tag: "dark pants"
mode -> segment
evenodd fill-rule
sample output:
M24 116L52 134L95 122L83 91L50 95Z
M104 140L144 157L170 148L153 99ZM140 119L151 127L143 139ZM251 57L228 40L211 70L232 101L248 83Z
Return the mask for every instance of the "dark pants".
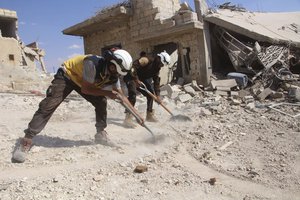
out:
M24 130L26 137L32 137L36 135L41 132L46 125L49 120L54 112L57 108L70 93L74 90L78 93L95 107L96 119L96 128L98 132L105 129L107 125L106 121L107 119L107 101L106 97L102 96L96 96L88 95L81 93L81 88L75 84L75 83L64 76L64 71L60 68L55 75L53 80L48 88L46 93L46 97L40 102L38 110L35 113L32 119L28 125L28 128Z
M128 99L131 103L134 106L136 102L136 98L137 92L138 91L144 95L147 99L147 111L152 112L153 108L153 98L146 92L138 87L137 86L135 82L136 81L130 80L126 82L126 84L128 91ZM149 79L141 80L145 85L150 92L153 93L154 93L153 85L152 82L152 78Z

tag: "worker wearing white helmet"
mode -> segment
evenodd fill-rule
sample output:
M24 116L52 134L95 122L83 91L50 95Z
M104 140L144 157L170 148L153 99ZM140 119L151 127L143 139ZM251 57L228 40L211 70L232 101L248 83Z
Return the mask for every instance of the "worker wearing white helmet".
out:
M150 122L156 122L157 120L154 114L153 105L153 99L148 93L139 88L142 82L151 93L155 94L160 101L159 95L160 97L160 79L159 75L161 67L165 66L170 64L171 59L169 54L165 50L153 57L147 56L145 52L140 52L140 58L134 61L133 64L132 72L128 74L124 77L124 82L126 83L128 91L128 99L134 107L136 100L136 95L138 91L144 95L147 99L147 107L146 120ZM124 123L125 127L133 128L136 126L133 122L132 117L130 113L126 112Z
M132 58L128 52L121 49L116 50L109 50L105 52L105 56L89 55L80 55L65 61L55 75L51 85L47 88L46 97L41 102L38 109L35 113L32 119L28 125L28 128L24 130L25 136L20 142L13 155L12 161L17 162L25 162L26 155L32 145L32 138L42 131L45 126L56 109L73 90L74 90L95 107L96 119L96 129L95 142L104 145L113 145L108 139L105 129L107 125L107 97L114 99L121 99L124 103L125 99L130 104L126 97L122 99L119 94L122 94L119 78L120 75L124 75L132 68Z

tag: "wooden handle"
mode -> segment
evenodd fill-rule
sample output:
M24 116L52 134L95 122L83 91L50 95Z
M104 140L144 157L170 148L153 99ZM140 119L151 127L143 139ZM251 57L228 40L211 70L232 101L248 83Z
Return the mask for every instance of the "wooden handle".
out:
M150 92L151 91L146 90L147 93L160 105L168 112L173 116L173 113L163 104L162 103L162 102L158 100L157 96L156 96Z

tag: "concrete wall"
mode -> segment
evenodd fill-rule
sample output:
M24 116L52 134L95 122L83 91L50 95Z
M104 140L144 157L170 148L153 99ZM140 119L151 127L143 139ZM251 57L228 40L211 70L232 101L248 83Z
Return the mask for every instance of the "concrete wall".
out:
M0 44L1 48L0 53L0 64L3 65L14 66L18 65L22 65L22 61L21 48L17 40L13 38L10 38L0 37Z
M176 33L162 34L158 36L151 36L162 30L167 30L175 26L190 22L197 19L197 14L193 12L186 15L177 16L176 20L173 19L180 7L180 0L132 0L133 8L133 14L128 23L124 23L122 26L109 28L105 31L98 32L84 37L85 54L100 54L103 47L121 43L121 47L129 51L134 59L138 59L140 51L145 51L148 53L152 53L155 46L171 42L178 45L178 55L173 58L178 58L182 53L183 48L190 48L190 69L189 74L184 74L183 77L187 83L195 79L200 84L206 84L207 78L206 71L202 70L205 66L204 58L205 56L204 52L203 31L200 29L191 29L182 33ZM161 74L162 78L162 84L166 84L169 71L168 69L163 69Z

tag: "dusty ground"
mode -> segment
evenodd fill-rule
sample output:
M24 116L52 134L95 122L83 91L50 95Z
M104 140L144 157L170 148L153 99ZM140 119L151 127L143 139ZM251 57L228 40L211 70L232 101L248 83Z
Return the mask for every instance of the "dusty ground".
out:
M209 102L211 96L205 97L196 97L189 103L175 105L172 101L165 99L166 105L177 113L183 113L193 118L193 122L170 121L170 115L158 105L154 106L161 121L160 123L146 123L157 136L157 142L152 145L150 135L145 128L126 129L121 125L124 118L123 108L114 101L109 100L108 119L108 126L107 130L112 141L116 143L119 147L110 147L94 144L93 139L95 132L93 107L83 100L70 99L62 104L55 113L46 127L34 140L34 146L31 151L26 162L22 164L11 163L11 155L17 139L23 136L23 132L35 111L42 97L41 96L0 93L0 143L0 199L100 199L147 200L151 199L222 200L236 199L241 200L300 200L300 118L293 118L262 107L249 110L243 105L230 105L230 101L223 98L213 98L218 100L219 104ZM141 173L135 173L134 169L139 165L148 166L148 171ZM145 101L142 97L138 102L138 109L142 114L145 109ZM294 113L299 113L299 107L292 107ZM215 178L216 182L209 181Z

